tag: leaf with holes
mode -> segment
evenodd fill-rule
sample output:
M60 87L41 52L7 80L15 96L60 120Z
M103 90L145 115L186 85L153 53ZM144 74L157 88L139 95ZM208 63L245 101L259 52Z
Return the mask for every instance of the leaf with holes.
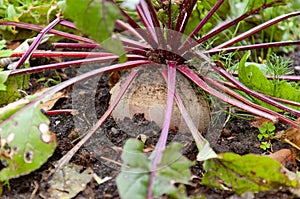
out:
M29 107L25 107L12 115L2 122L0 126L0 160L3 167L0 172L0 181L6 181L12 178L27 174L39 168L53 153L56 146L56 135L49 130L49 120L41 111L40 104L36 103Z
M293 187L299 189L299 177L294 173L290 172L286 169L278 162L269 157L250 154L243 156L231 153L225 153L220 155L219 154L219 158L206 160L204 164L204 167L207 172L204 175L202 183L209 186L225 190L232 190L239 194L249 191L255 192L280 189Z
M150 168L151 162L143 152L143 143L137 140L133 139L129 139L126 143L123 151L122 158L124 162L121 172L117 178L117 184L119 192L122 198L132 198L133 195L138 199L146 198L147 194L150 176ZM189 169L190 165L191 166L195 164L181 155L179 151L182 149L182 145L178 143L171 143L165 150L162 157L161 161L155 174L154 180L154 184L152 192L154 196L159 197L164 194L171 196L174 198L186 198L185 191L181 185L177 189L174 184L176 183L185 184L189 184L189 180L191 176Z

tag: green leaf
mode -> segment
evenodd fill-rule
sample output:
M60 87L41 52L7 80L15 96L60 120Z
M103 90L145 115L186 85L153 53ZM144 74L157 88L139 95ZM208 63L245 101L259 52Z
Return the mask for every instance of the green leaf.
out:
M13 5L11 4L9 4L7 10L7 19L11 21L14 21L18 19L18 17Z
M268 129L264 126L261 126L259 129L260 133L264 134L267 130Z
M272 132L277 128L272 124L268 127L268 129L271 133Z
M198 139L194 139L196 143L197 147L199 151L199 153L197 155L197 161L202 161L212 158L216 158L217 156L217 154L215 152L210 146L209 142L201 135L202 141L204 141L204 146L201 145L197 140Z
M1 84L3 89L3 85L5 86L5 90L0 90L0 106L2 106L10 103L21 97L20 93L18 91L18 78L20 77L9 77L5 82L4 84L0 82L0 86ZM7 72L5 71L4 71L0 73ZM6 75L5 73L4 76ZM3 79L5 79L4 77Z
M60 1L59 2L51 0L37 1L23 1L9 0L11 1L4 0L6 1L0 0L0 19L4 21L12 21L28 23L38 25L44 25L49 23L49 20L55 18L56 14L58 14L59 10L57 5ZM24 40L36 35L34 31L18 28L13 26L0 27L0 33L2 37L6 39L11 41L20 40ZM60 30L64 28L59 27Z
M271 132L275 130L275 125L274 127L273 123L272 124L271 122L267 123L268 128L267 126L269 132Z
M0 91L5 91L6 89L6 85L4 84L7 80L10 73L10 71L1 71L0 74Z
M1 108L0 109L0 123L1 123L8 118L18 111L31 101L35 99L43 93L44 92L40 92L33 95L29 95L19 100L9 104Z
M238 75L239 79L243 84L249 88L262 93L276 97L285 99L297 102L300 102L300 90L296 88L295 88L290 84L283 80L281 81L272 81L267 79L263 73L255 63L248 65L246 63L247 58L251 55L249 50L242 58L239 64ZM254 98L255 102L273 110L277 111L281 111L281 110L268 104L263 102L260 100ZM293 108L299 109L299 107L297 107L293 106Z
M238 69L239 75L239 80L245 85L251 89L253 89L257 91L264 91L265 95L266 94L272 95L274 90L273 87L272 82L269 81L259 69L256 65L253 64L246 66L246 61L247 59L250 55L250 51L248 51L242 58L239 65L239 71Z
M261 149L266 150L271 147L271 144L270 143L265 141L266 142L261 142L260 148L263 148Z
M241 194L248 191L256 192L263 191L280 189L290 187L299 187L298 177L294 176L295 177L289 178L290 174L282 167L280 163L268 157L251 154L243 156L231 153L224 153L219 156L219 158L214 159L210 159L204 162L204 167L206 171L207 171L204 176L202 182L205 185L225 190L232 190L237 193Z
M66 0L64 15L72 19L75 23L77 28L78 28L84 33L88 35L96 41L100 43L100 45L124 59L125 53L121 42L118 37L111 39L114 27L115 21L122 16L121 15L118 8L113 4L107 1L97 0L93 0L89 1L85 0L80 0L76 1L72 0Z
M236 18L247 12L249 12L258 8L263 5L268 4L272 2L274 2L274 0L242 0L244 1L236 0L229 0L230 10L230 12L229 13L232 18Z
M2 40L4 39L0 40L0 49L2 49L6 47L5 43L6 45L6 40Z
M143 143L138 141L134 139L129 139L125 144L123 153L122 158L124 162L121 172L117 178L117 184L119 192L122 198L132 198L133 195L137 199L141 198L142 199L147 197L147 193L149 182L150 166L152 163L143 152ZM178 183L189 184L189 180L191 176L189 169L194 163L189 161L179 153L180 149L182 148L181 144L177 143L173 143L167 147L163 153L161 161L155 174L153 189L153 194L155 197L159 197L164 194L166 194L175 198L186 198L185 190L181 189L177 189L174 185L174 183Z
M22 111L22 109L1 123L0 128L1 144L0 148L1 152L0 158L1 164L5 167L0 170L0 181L6 181L12 178L27 174L39 168L53 153L56 146L56 135L49 130L49 120L41 111L39 103L38 103Z
M13 51L9 49L4 49L4 50L2 49L6 47L5 43L6 45L6 40L0 40L0 58L4 57L8 57L13 54Z
M13 53L13 51L9 49L4 49L6 50L0 50L0 58L7 57L11 56Z
M20 89L24 89L28 88L29 79L30 75L28 74L10 77L9 76L9 75L11 71L1 71L1 68L0 71L0 107L4 105L6 105L13 102L22 96L20 95L19 90ZM25 68L28 68L29 67L29 63L25 63Z

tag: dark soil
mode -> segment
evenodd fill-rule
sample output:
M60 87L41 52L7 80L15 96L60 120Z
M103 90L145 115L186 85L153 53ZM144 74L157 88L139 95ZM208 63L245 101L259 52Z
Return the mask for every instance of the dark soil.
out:
M51 123L51 130L57 134L58 145L54 154L40 169L25 176L10 180L9 186L4 186L2 198L44 198L45 194L49 188L47 181L47 174L54 169L53 165L76 144L76 139L91 126L94 121L99 118L107 109L110 97L108 82L108 75L104 75L95 80L90 80L84 84L76 85L72 88L67 89L68 98L63 98L56 103L54 109L58 109L75 108L79 110L79 114L75 115L69 114L53 115L49 116ZM89 183L84 191L78 194L75 198L119 198L118 192L115 181L121 167L113 161L121 163L120 157L121 149L127 138L135 138L140 139L145 135L147 138L145 144L145 148L150 149L154 147L160 135L160 128L153 122L148 121L144 119L143 114L139 114L132 118L125 118L124 121L116 121L112 118L109 118L88 142L85 146L78 151L71 161L77 165L81 165L85 168L90 167L101 178L108 177L112 177L112 179L102 184L98 184L94 179ZM259 148L258 129L250 126L251 120L232 118L214 137L216 141L211 144L217 153L232 152L242 155L250 153L263 154L269 153ZM286 191L279 192L271 191L253 194L247 192L244 196L239 196L230 191L224 191L218 190L201 185L201 177L204 172L201 161L191 168L193 176L192 180L193 186L187 186L189 196L194 197L204 196L209 199L218 198L293 198L292 194ZM183 143L185 147L183 153L189 160L195 160L198 152L195 144L192 140L192 136L188 134L183 134L171 130L168 142L172 142L177 141ZM72 69L65 69L56 71L64 80L73 76L79 71ZM35 80L43 76L52 77L55 72L40 73L32 76L32 83L36 88L42 85ZM274 139L272 145L274 151L284 148L290 148L289 145ZM285 125L279 122L276 126L276 132L289 127ZM295 170L296 165L291 165L290 169ZM91 107L94 108L95 112L90 112ZM94 86L94 92L90 92Z

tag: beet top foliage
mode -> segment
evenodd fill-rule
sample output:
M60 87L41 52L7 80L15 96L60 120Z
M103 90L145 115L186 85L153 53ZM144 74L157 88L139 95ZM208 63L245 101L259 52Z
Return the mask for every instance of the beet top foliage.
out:
M155 149L148 158L143 152L143 144L133 139L127 140L122 157L124 165L117 179L118 188L122 198L130 198L134 195L138 198L154 198L164 194L176 198L186 198L184 184L191 184L189 167L195 163L180 155L181 145L175 142L166 147L173 103L175 101L189 128L199 150L197 161L203 161L206 172L203 178L203 184L223 189L231 189L240 194L249 190L254 192L285 187L299 188L298 177L270 158L252 155L242 156L228 153L216 155L205 138L198 132L176 91L176 73L180 73L208 94L247 112L275 121L281 120L298 129L298 124L284 116L283 112L298 117L300 114L297 102L299 102L299 90L283 80L297 80L297 77L271 73L271 78L276 76L277 82L269 81L256 62L248 63L250 52L246 52L240 59L238 66L239 80L229 73L226 69L218 58L226 52L232 52L238 57L240 51L251 50L255 53L260 52L263 58L270 58L270 50L266 52L261 48L268 48L299 44L299 41L281 41L281 39L296 39L290 33L294 31L292 27L280 30L275 28L276 24L293 17L300 15L300 11L282 13L290 9L275 9L280 5L285 5L283 0L250 0L246 1L224 0L206 2L194 0L170 1L149 0L133 1L94 0L90 1L82 0L58 1L63 13L44 28L33 24L9 21L0 22L0 25L5 25L32 30L40 31L26 52L6 54L2 56L22 57L11 68L0 73L0 83L1 95L10 102L20 97L17 92L27 86L28 74L46 70L62 68L92 63L107 63L107 65L85 73L54 86L45 91L10 104L0 109L1 161L3 167L0 173L0 178L2 182L28 173L40 167L54 151L56 144L55 136L49 130L49 120L40 111L40 104L55 93L69 86L107 72L130 68L140 67L167 68L161 72L168 85L167 102L164 121L160 137ZM93 134L111 113L137 73L134 68L117 96L103 116L94 125L76 147L60 160L57 169L61 168L72 156ZM53 43L54 48L100 48L101 52L59 52L55 51L38 53L35 50L46 34L58 35L80 43ZM22 68L30 56L59 56L82 57L83 59L33 67ZM71 29L78 29L90 38L52 29L58 24ZM281 103L265 94L286 99ZM212 77L206 76L210 71L219 74ZM256 36L262 30L264 34ZM287 90L278 96L274 95ZM288 4L292 7L298 5Z

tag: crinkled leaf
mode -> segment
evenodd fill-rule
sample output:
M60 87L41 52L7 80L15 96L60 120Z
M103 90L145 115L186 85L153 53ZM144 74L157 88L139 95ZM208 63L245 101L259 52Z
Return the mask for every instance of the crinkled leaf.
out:
M66 0L66 5L64 12L65 15L73 20L78 28L84 33L88 35L96 41L100 43L103 47L112 52L124 58L125 56L125 52L122 46L122 44L118 38L111 39L112 34L114 27L115 21L122 16L121 15L118 8L113 4L107 1L99 0L93 0L89 1L85 0L78 0L76 1L72 0Z
M300 102L300 90L296 88L295 88L287 82L283 80L281 81L272 81L267 79L264 74L259 68L259 67L254 64L247 65L246 62L247 58L251 55L249 50L242 58L239 64L238 75L240 81L249 88L262 93L276 97L294 101L299 102ZM256 102L268 108L270 108L276 111L280 111L280 110L257 99L255 99ZM296 108L298 107L293 107Z
M22 109L1 123L0 127L1 145L1 154L0 156L1 164L5 167L0 170L0 181L5 181L31 172L39 168L53 153L56 146L56 135L49 130L49 120L41 111L40 105L37 103L23 110Z
M61 170L57 171L48 183L50 187L47 191L47 193L42 194L45 195L49 198L72 198L76 196L77 194L85 189L87 184L91 181L93 172L91 168L87 168L82 173L82 166L75 165L71 164L64 166Z
M117 184L119 192L122 198L132 198L133 195L136 198L146 198L149 181L150 168L151 162L143 152L143 143L138 141L134 139L129 139L126 143L123 151L122 158L124 162L121 172L117 178ZM153 195L159 198L162 194L166 194L175 198L186 198L185 190L181 189L177 189L174 185L174 183L178 183L189 184L189 180L191 176L189 169L194 163L189 161L178 152L183 147L178 143L173 143L167 147L163 153L161 161L155 174L153 190Z
M299 187L299 183L297 178L290 178L286 171L281 164L269 157L251 154L243 156L231 153L226 153L219 155L219 158L206 160L204 164L204 167L207 172L204 175L202 183L205 185L221 189L228 190L232 190L239 194L249 191L255 192L280 189L286 187Z

